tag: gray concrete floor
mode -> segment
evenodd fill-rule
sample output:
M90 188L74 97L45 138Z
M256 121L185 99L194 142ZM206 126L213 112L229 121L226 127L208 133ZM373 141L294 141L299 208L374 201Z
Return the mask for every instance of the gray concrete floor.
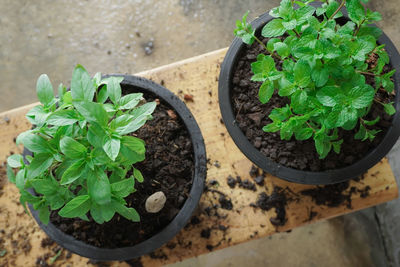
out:
M106 73L134 73L228 46L233 38L232 34L234 23L245 11L250 10L250 19L277 5L280 0L162 0L77 1L30 0L0 0L0 94L0 112L36 101L35 90L36 79L42 73L47 73L55 86L61 81L68 84L74 65L78 63L83 65L92 73L99 71ZM296 229L290 233L279 234L215 252L179 263L173 266L344 266L400 266L400 204L398 200L368 210ZM378 24L400 49L400 0L371 0L369 6L383 14L384 20ZM390 161L397 177L400 177L400 145L397 145L390 154ZM154 47L150 55L146 55L144 48L149 41L153 41Z

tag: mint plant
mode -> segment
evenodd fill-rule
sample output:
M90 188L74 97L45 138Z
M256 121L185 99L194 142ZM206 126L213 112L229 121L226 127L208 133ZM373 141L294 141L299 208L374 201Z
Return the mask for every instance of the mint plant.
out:
M261 103L268 103L275 91L281 97L288 98L290 103L284 107L276 108L268 115L273 122L263 127L264 132L280 132L281 140L290 140L293 136L298 140L314 139L316 150L322 160L332 149L339 154L343 140L338 138L338 129L351 130L359 126L358 133L353 137L364 141L368 139L372 141L379 131L371 128L381 119L378 117L371 121L365 119L374 102L381 104L389 115L393 115L396 111L392 103L383 103L377 96L378 89L392 93L394 89L392 78L396 70L385 73L384 68L390 61L384 45L380 45L376 42L383 31L369 24L381 20L381 15L368 9L364 5L369 0L343 0L339 3L335 0L327 0L318 8L308 5L315 0L294 1L290 0L282 0L279 7L272 9L269 14L274 18L262 28L261 35L269 39L265 45L255 34L255 30L247 21L248 11L243 17L241 21L237 21L234 34L250 45L257 41L265 50L251 66L253 73L252 81L262 82L258 95ZM341 26L336 19L343 17L342 8L347 8L350 20ZM369 76L374 79L375 85L371 86L365 80ZM369 58L377 58L376 64L369 63ZM283 67L277 67L280 62Z
M34 156L26 156L25 162L22 155L14 154L7 159L7 173L10 181L16 184L21 194L20 200L26 211L26 202L30 203L38 211L41 222L48 224L51 210L58 210L60 216L70 218L78 217L88 221L88 211L94 221L100 224L111 220L115 213L135 222L141 220L135 208L128 207L124 198L135 192L135 180L142 183L143 175L132 165L145 159L145 141L130 135L144 125L156 107L156 102L144 103L143 93L133 93L122 96L120 84L124 77L111 77L102 79L101 74L97 73L92 79L82 66L78 65L73 71L70 92L61 83L58 89L58 97L54 97L53 88L47 75L41 75L37 82L37 95L41 105L36 106L27 113L26 117L34 126L31 130L21 133L17 139L17 144L23 144L25 148L32 152ZM36 195L31 194L29 189L34 189Z

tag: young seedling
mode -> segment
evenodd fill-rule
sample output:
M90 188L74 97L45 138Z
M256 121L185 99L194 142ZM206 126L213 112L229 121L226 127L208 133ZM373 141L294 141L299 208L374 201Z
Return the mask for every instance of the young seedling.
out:
M359 129L354 138L362 140L373 140L379 131L369 128L379 122L380 116L371 121L365 119L374 102L381 104L389 115L393 115L396 111L392 103L385 103L377 98L377 91L382 89L392 94L394 87L392 77L396 70L385 72L384 67L390 61L384 45L380 45L376 42L382 33L380 29L369 24L381 20L381 15L368 9L363 5L369 0L325 0L319 9L309 5L313 0L303 1L282 0L279 7L272 9L269 14L275 18L262 28L261 35L270 39L265 45L256 35L253 27L247 23L247 12L241 21L237 21L234 33L249 45L257 41L265 50L251 66L254 75L251 81L262 82L259 91L259 99L262 104L268 103L275 91L281 97L289 98L290 104L273 110L268 116L273 122L262 128L266 132L280 132L281 139L290 140L293 136L298 140L314 139L316 150L322 160L332 149L339 154L343 140L338 138L338 129L351 130L358 125ZM343 17L341 10L346 6L350 20L341 26L335 19ZM374 78L375 82L374 88L365 81L367 76ZM367 59L377 57L377 64L368 64ZM283 67L277 68L279 60ZM295 4L300 7L295 10Z
M156 107L156 102L144 103L143 93L135 93L122 96L120 84L124 77L111 77L102 79L101 74L97 73L92 79L82 66L78 65L73 71L70 92L61 83L58 89L58 97L54 97L53 88L47 75L41 75L37 82L37 95L41 105L36 106L27 113L26 117L34 127L18 136L16 144L23 144L25 148L32 152L34 156L26 156L25 161L22 155L16 154L9 157L7 161L7 173L10 181L16 184L21 194L20 201L26 210L26 201L38 211L41 222L48 224L51 210L57 210L60 216L68 218L78 217L88 221L88 213L99 224L109 221L117 213L126 218L136 222L141 219L134 208L128 207L124 198L135 192L135 180L142 183L143 175L132 165L145 159L145 141L131 135L146 123ZM32 188L37 194L31 194Z

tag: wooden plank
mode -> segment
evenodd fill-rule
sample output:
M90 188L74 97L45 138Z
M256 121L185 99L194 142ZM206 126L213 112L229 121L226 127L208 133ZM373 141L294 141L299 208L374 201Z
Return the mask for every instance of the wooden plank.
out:
M154 254L142 257L139 261L146 266L158 266L197 256L213 249L219 249L253 239L267 236L277 232L286 231L308 223L341 215L392 200L398 197L398 188L388 161L384 159L374 167L359 182L351 181L347 191L355 190L351 197L351 206L346 202L337 207L319 206L308 196L301 195L301 191L317 187L289 183L274 177L267 175L264 186L256 186L256 192L237 187L232 190L225 181L228 176L241 176L242 180L250 179L249 172L252 164L236 147L220 120L217 91L220 66L227 49L217 51L137 74L162 84L182 98L184 94L192 94L194 101L186 103L194 115L202 131L205 141L210 164L208 166L207 181L214 180L219 184L208 188L224 193L232 200L233 210L213 209L214 204L219 205L220 194L213 191L204 192L196 216L198 223L190 224L173 239ZM17 188L7 183L0 198L0 212L7 216L0 216L0 229L16 232L11 236L16 237L22 230L33 248L28 252L5 255L8 262L13 261L17 265L32 265L36 258L50 249L40 248L40 240L45 236L38 228L31 218L24 214L22 208L18 203ZM9 152L17 152L21 150L12 141L19 133L31 127L24 117L25 113L34 105L29 105L0 114L0 162L4 161ZM286 207L287 222L278 228L271 224L270 219L276 216L274 209L266 211L252 207L261 191L270 195L276 186L286 189L286 196L291 199ZM59 265L85 266L88 260L75 255L68 259L58 260ZM369 196L364 197L356 190L364 190L370 186ZM201 238L201 231L210 229L210 238ZM12 251L10 237L5 246ZM5 179L5 175L0 173L0 181ZM121 263L114 263L115 266L126 266Z

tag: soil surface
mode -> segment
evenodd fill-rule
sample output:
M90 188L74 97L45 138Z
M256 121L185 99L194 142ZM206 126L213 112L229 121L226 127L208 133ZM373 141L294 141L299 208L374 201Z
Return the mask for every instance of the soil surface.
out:
M324 159L320 160L316 151L313 139L302 141L297 141L294 137L289 141L281 140L279 132L273 133L267 133L262 131L262 127L272 122L268 117L273 108L285 106L290 100L286 97L281 97L275 92L270 101L266 104L262 104L258 98L258 93L261 83L250 81L253 74L251 70L251 63L255 62L258 54L265 52L256 41L252 46L247 46L243 49L233 72L233 87L231 99L237 124L251 143L263 154L278 163L287 167L301 170L320 171L345 167L351 165L361 159L370 151L379 145L391 125L392 117L386 114L383 109L382 105L374 103L370 112L366 117L367 120L372 120L380 115L381 119L376 126L372 127L381 131L372 142L368 141L363 142L354 139L354 135L358 131L359 125L352 131L339 130L339 139L343 138L344 142L341 149L341 153L337 154L332 150L330 154ZM394 96L380 90L377 97L382 102L388 103L394 99ZM376 63L377 57L373 54L367 61L371 68ZM367 76L366 79L369 84L374 86L374 78ZM391 66L385 66L384 72L391 71ZM276 62L278 70L283 62ZM262 42L267 43L268 38L265 38Z
M51 222L64 232L79 240L97 247L110 248L132 246L141 242L158 233L170 223L180 210L187 198L191 188L194 171L194 154L190 136L183 122L168 104L161 100L153 114L153 120L148 121L143 127L133 134L146 142L146 158L143 162L134 164L142 173L145 179L143 183L136 183L135 187L137 191L126 198L128 206L136 208L142 220L136 223L128 220L116 214L111 221L103 224L96 224L90 217L90 222L77 219L70 219L59 217L56 210L51 213ZM145 202L148 197L158 191L163 191L167 198L165 206L159 213L154 214L145 212ZM154 101L157 96L147 93L143 95L147 101ZM123 94L129 93L129 88L123 88Z

